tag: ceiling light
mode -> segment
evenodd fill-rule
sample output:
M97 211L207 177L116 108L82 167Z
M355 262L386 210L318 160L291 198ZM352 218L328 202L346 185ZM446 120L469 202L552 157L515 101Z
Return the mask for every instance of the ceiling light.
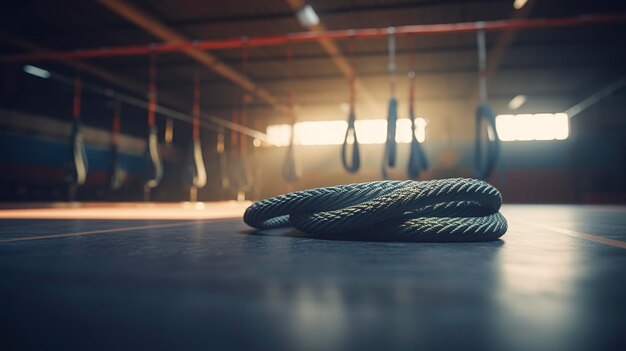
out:
M512 110L516 110L522 106L526 101L527 99L525 95L517 95L511 99L508 104L509 109Z
M46 79L50 77L50 72L41 68L30 65L25 65L23 68L24 72L42 78Z
M315 26L319 24L319 18L316 13L314 9L308 4L307 4L297 12L297 18L301 25L305 27Z
M529 0L514 0L513 5L513 7L517 10L518 10L524 7L528 1Z

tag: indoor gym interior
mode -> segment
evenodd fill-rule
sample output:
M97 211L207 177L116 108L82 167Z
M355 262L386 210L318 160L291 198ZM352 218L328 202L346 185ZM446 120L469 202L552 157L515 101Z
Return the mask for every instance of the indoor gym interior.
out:
M256 1L138 0L50 1L30 0L1 4L0 27L0 350L90 349L317 350L624 350L626 346L626 115L626 3L620 1L502 0L263 0Z

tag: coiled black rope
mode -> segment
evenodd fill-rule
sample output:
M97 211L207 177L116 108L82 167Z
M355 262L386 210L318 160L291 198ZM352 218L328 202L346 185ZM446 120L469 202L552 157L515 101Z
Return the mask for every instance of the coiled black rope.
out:
M495 240L507 231L507 222L499 212L502 201L499 191L488 183L475 179L455 178L429 181L383 181L326 187L294 192L256 202L247 209L243 219L250 226L263 229L293 226L302 231L321 237L332 237L336 236L357 239L428 242L462 242Z

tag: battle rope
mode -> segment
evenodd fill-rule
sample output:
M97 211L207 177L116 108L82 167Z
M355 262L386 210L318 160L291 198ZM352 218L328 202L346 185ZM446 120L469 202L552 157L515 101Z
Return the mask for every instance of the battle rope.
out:
M382 164L381 168L381 172L384 179L388 179L387 167L393 168L396 164L396 151L397 147L395 138L397 125L397 100L395 96L395 80L396 68L395 57L396 53L395 32L394 26L387 29L389 34L388 39L389 63L388 70L390 81L390 97L388 105L387 124L387 131Z
M484 23L480 22L481 27L477 32L478 61L479 75L479 87L480 103L476 110L475 117L476 132L475 147L475 177L481 179L487 179L493 171L497 163L500 150L500 142L496 128L495 115L487 101L486 62L486 41L484 29L483 30ZM484 166L482 159L482 139L483 120L486 124L488 140L487 138L486 159Z
M507 231L507 222L499 212L502 201L499 191L488 183L475 179L456 178L430 181L382 181L327 187L289 193L257 202L246 209L243 219L248 225L261 229L293 226L299 230L321 237L340 237L358 239L428 242L462 242L495 240Z
M360 167L360 159L359 144L356 132L355 125L356 118L355 111L355 79L354 75L350 79L350 91L349 114L347 122L348 123L342 148L341 156L343 167L350 173L354 173L358 171ZM352 144L352 157L351 164L348 160L348 150L349 144Z

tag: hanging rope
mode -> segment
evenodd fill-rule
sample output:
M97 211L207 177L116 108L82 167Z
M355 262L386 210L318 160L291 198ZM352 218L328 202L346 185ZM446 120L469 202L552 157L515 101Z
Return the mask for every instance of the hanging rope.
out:
M146 143L146 148L144 156L144 181L146 196L147 200L149 189L157 187L161 180L163 175L163 166L159 151L158 138L158 130L156 124L157 91L156 84L156 57L154 54L150 56L149 79L148 94L149 92L148 115L148 137Z
M414 45L413 38L409 38L410 42L410 66L412 68L408 75L409 81L409 116L411 123L411 137L409 161L407 171L407 173L410 179L415 179L419 178L420 173L428 168L428 161L418 140L417 141L416 132L417 126L416 126L415 103L415 90Z
M238 156L239 148L239 134L236 130L232 129L230 131L230 158L234 158ZM235 105L232 109L231 114L231 121L235 124L239 124L239 119L238 112L239 112L236 106Z
M81 78L77 75L74 80L74 89L72 115L75 120L81 119L80 118L81 106L82 86L82 82Z
M173 141L174 120L172 118L168 117L166 120L164 136L164 142L167 144L171 144Z
M156 55L150 55L149 72L149 78L148 93L149 97L148 106L148 125L153 127L156 123L156 113L157 99L156 76Z
M336 237L396 241L441 242L485 241L497 239L507 231L507 222L499 212L502 201L499 191L488 183L475 179L456 178L430 181L383 181L326 187L290 193L254 203L246 211L243 218L248 225L261 229L293 226L299 230L322 237Z
M121 102L116 99L114 107L114 113L112 123L111 144L117 148L119 145L120 134L121 128Z
M248 162L248 154L249 140L247 136L242 133L240 136L240 145L239 159L240 171L239 169L240 178L239 191L245 193L251 189L253 181L252 176ZM250 98L249 94L243 94L242 96L240 118L240 124L246 128L248 125L248 106Z
M110 160L108 176L108 185L111 190L118 190L122 187L125 177L125 173L119 164L119 144L121 124L121 105L120 101L115 101L111 135L111 141Z
M192 137L194 141L199 140L200 136L200 112L201 114L200 107L200 83L199 78L195 75L193 82L193 104L192 111L193 115L192 128Z
M245 127L247 127L248 117L248 109L247 111L249 97L248 96L247 91L243 90L241 98L241 103L240 124ZM241 51L242 70L244 75L248 76L248 50L246 46L244 46ZM241 133L240 154L242 158L247 154L247 141L246 135L242 134ZM247 37L244 37L244 42L247 42Z
M388 70L390 81L390 97L388 105L387 124L387 132L381 169L383 178L387 180L388 176L387 167L394 168L396 163L397 146L395 136L396 136L397 120L397 102L395 89L396 81L396 52L395 29L394 27L388 27L388 45L389 59Z
M202 151L202 147L200 137L200 82L198 77L196 76L193 81L193 104L192 111L193 115L192 128L192 142L190 146L189 164L188 165L190 192L190 201L197 201L197 189L202 188L206 185L207 178Z
M487 100L486 63L486 44L484 26L484 22L479 22L479 29L477 32L477 36L479 75L479 88L480 102L475 113L475 123L476 127L475 132L475 177L481 179L487 179L493 171L498 161L500 149L500 142L496 127L495 115ZM483 153L482 148L483 138L482 134L483 126L483 122L486 126L487 130L486 161L482 161Z
M72 187L70 190L70 200L73 200L75 190L74 188L81 185L85 182L88 170L88 162L86 154L82 132L82 127L80 119L81 109L81 104L82 82L77 73L74 83L74 90L72 110L72 129L70 138L69 153L68 161L65 174L65 179Z
M216 138L216 152L218 153L219 161L220 172L221 184L223 190L226 190L230 188L230 180L228 174L228 157L227 153L225 149L225 135L224 131L221 127L218 131Z
M341 158L344 169L350 173L356 173L360 167L360 157L359 144L355 126L356 117L355 113L356 87L356 74L353 70L349 79L349 113L347 123L347 127L343 144L342 145ZM352 153L351 162L348 161L348 151L349 145L352 145ZM351 54L352 50L351 46L352 42L349 42L349 54Z
M245 192L250 190L253 181L251 172L248 163L247 153L248 155L249 140L246 134L241 133L240 135L238 169L238 176L239 178L237 191L241 194L245 195ZM248 106L251 98L247 91L243 90L241 97L241 106L239 120L240 125L247 127L248 125ZM244 45L241 51L242 70L244 75L248 76L248 47ZM247 42L247 37L243 37L242 41Z
M288 89L288 121L291 126L290 139L286 152L282 168L282 173L283 179L289 183L296 183L300 178L294 152L295 134L295 122L296 124L294 96L291 85L292 76L293 74L292 70L293 52L291 45L287 46L287 63L289 88Z

